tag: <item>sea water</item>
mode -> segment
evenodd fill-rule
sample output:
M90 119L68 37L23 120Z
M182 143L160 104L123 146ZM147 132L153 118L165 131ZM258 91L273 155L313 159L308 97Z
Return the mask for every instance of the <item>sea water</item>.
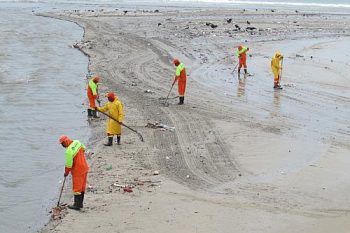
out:
M0 3L0 128L0 232L8 233L21 232L34 232L48 221L48 212L57 201L60 178L62 180L64 169L64 149L58 142L58 137L62 134L66 134L73 138L86 142L89 136L83 104L85 97L85 75L87 71L88 59L79 51L70 46L75 42L81 40L84 30L74 23L43 17L36 16L31 12L36 6L25 4L10 4Z

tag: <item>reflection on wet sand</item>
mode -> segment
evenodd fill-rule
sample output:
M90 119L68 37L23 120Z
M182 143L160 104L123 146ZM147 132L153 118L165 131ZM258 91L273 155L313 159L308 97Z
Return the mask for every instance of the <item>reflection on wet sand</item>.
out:
M242 78L239 74L238 76L238 80L237 91L237 97L240 97L245 96L245 92L246 80L246 75L242 75L244 76Z
M273 94L273 108L271 112L270 112L272 117L275 117L280 115L280 92L279 90L275 90Z

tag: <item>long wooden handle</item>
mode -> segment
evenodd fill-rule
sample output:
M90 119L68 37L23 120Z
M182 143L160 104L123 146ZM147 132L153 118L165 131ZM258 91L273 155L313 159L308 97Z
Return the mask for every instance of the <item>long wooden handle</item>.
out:
M144 142L144 140L142 134L137 131L134 129L128 126L121 122L120 122L116 119L110 115L106 113L102 112L97 109L96 110L104 115L106 115L108 117L112 119L121 125L122 125L132 131L138 134L139 137L142 142Z
M66 179L66 177L64 177L63 183L61 188L59 197L57 205L58 208L60 203L61 198L65 183Z

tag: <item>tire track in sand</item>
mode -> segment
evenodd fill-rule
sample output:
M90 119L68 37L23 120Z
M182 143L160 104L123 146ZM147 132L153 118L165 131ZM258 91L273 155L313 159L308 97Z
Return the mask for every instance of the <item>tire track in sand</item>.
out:
M118 93L127 101L126 105L137 109L143 119L160 119L165 124L173 126L176 128L175 132L161 131L149 129L151 138L147 140L151 151L154 151L151 160L157 164L161 171L176 181L194 188L202 188L212 186L235 178L239 172L235 164L230 159L230 151L221 140L208 117L209 113L198 111L186 105L181 107L173 106L166 108L162 107L159 102L148 96L143 91L148 87L152 87L158 89L164 93L168 92L169 84L168 80L164 82L164 76L173 77L171 65L166 57L167 52L159 47L155 47L152 43L145 39L132 34L124 33L118 33L118 30L111 25L99 25L105 32L114 31L114 33L106 34L103 37L111 44L125 50L127 47L128 54L121 54L115 61L104 64L106 72L112 81L109 83L112 89L118 89ZM106 61L109 57L108 48L102 49L99 55ZM131 87L121 83L124 82L130 83L130 77L137 79L137 86ZM93 27L96 25L88 25Z

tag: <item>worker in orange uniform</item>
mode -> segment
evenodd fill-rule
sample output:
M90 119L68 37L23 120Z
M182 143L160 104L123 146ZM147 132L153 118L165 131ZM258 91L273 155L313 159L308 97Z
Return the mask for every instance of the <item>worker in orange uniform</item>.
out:
M174 81L172 85L174 85L178 80L178 87L179 101L178 105L183 105L184 103L184 98L186 86L186 80L187 78L186 73L186 69L183 63L179 63L181 62L177 59L175 59L174 58L173 63L176 67L176 73Z
M244 71L245 75L249 74L247 72L247 66L246 62L247 58L247 51L249 51L249 48L245 47L241 45L239 45L237 50L236 53L237 57L239 58L238 75L240 75L240 71L242 67L244 67Z
M89 107L87 111L88 111L88 117L92 117L97 118L97 112L95 111L96 105L96 99L99 103L98 88L98 84L101 80L102 79L98 76L94 76L89 82L87 88L87 94L89 101Z
M74 197L74 205L68 205L68 208L76 210L80 210L83 206L84 194L85 194L87 178L88 170L88 165L86 161L84 151L85 153L85 147L80 141L76 140L71 140L67 135L62 135L59 139L59 143L66 148L65 157L65 168L64 177L67 177L71 172L72 176L72 181Z
M281 62L283 59L283 57L281 53L277 51L271 61L271 68L274 75L274 88L277 89L282 89L282 87L280 85L280 76L282 68L282 66Z
M108 98L108 102L102 107L98 107L97 110L103 112L109 111L108 112L108 114L112 117L116 119L117 121L114 120L110 118L108 120L106 131L107 132L108 142L103 145L108 146L112 146L113 142L113 136L117 134L117 144L120 145L121 141L121 124L124 118L123 105L119 100L117 96L112 92L110 92L106 94L106 96Z

